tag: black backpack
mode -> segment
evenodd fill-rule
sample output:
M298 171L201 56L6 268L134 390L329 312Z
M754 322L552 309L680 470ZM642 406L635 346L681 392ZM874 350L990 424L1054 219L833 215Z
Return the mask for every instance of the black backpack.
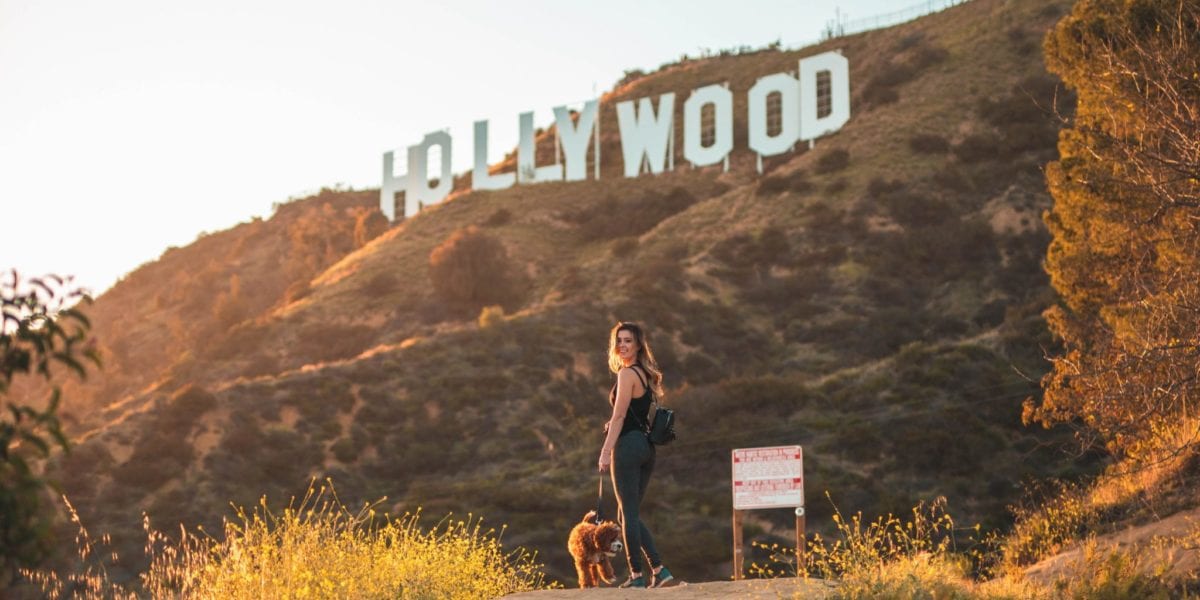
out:
M657 404L657 397L636 367L634 370L643 384L644 389L650 391L654 408L653 419L651 423L646 423L645 419L634 413L631 406L627 413L633 415L646 434L649 441L655 445L665 445L676 439L675 424L675 411Z

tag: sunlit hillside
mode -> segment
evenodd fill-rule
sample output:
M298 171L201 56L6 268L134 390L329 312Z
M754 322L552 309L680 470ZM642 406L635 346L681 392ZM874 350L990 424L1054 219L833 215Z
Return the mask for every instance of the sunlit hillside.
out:
M772 49L694 58L630 77L602 97L602 176L599 180L520 186L496 192L460 192L385 230L375 191L333 190L282 205L271 218L207 235L132 272L96 302L92 312L107 365L89 381L66 390L75 449L54 471L92 532L111 532L126 576L141 568L142 510L156 528L171 532L180 523L219 532L230 502L245 506L302 492L312 477L331 477L349 507L386 496L389 510L482 515L492 526L508 525L503 544L536 549L551 578L569 582L574 574L564 548L567 531L596 501L595 461L607 408L606 333L616 319L643 321L667 376L667 403L679 412L679 441L662 449L647 509L667 560L689 579L721 579L730 574L729 450L740 447L796 443L804 445L810 527L829 527L834 502L843 512L903 513L920 500L944 495L959 524L1007 528L1024 482L1091 469L1088 462L1061 452L1068 434L1021 425L1021 401L1036 394L1051 341L1040 314L1053 298L1041 265L1048 239L1040 214L1049 204L1041 167L1056 157L1057 113L1072 106L1042 63L1038 41L1069 6L1067 1L975 0L904 25L790 50ZM679 154L674 173L623 179L614 102L674 91L681 103L691 89L724 81L735 91L735 148L729 168L691 169ZM840 50L851 62L852 118L840 132L767 162L760 176L745 145L745 90L763 75L795 69L798 59L828 50ZM498 243L502 294L489 301L445 297L431 278L431 253L468 225ZM749 518L748 540L787 540L791 513L762 511ZM549 160L554 141L547 131L538 144Z

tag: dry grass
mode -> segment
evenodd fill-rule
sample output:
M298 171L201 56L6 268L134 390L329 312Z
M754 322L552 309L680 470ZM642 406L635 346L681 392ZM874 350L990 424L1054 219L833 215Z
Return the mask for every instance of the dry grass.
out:
M521 549L505 553L494 530L484 530L481 519L452 520L449 516L428 530L421 528L419 511L393 519L378 516L372 504L352 513L338 500L331 483L311 488L304 499L277 515L268 508L265 498L252 513L240 508L235 519L227 522L221 539L182 530L177 541L153 530L145 520L150 567L135 585L112 582L98 548L108 544L103 538L97 545L67 504L78 527L79 569L69 575L47 572L24 573L50 598L217 598L489 598L548 587L536 558Z
M1027 579L1017 569L983 582L974 573L995 549L960 554L954 547L954 521L945 511L945 500L940 498L932 503L917 505L907 521L891 515L867 522L859 513L848 520L835 513L838 536L830 541L817 536L808 545L806 562L799 574L839 582L828 598L843 600L888 599L1036 599L1040 600L1185 598L1194 579L1168 576L1173 556L1182 548L1195 547L1200 537L1200 527L1193 526L1185 536L1172 538L1160 537L1148 544L1122 547L1100 543L1094 539L1085 542L1079 557L1049 578ZM763 577L789 576L798 574L790 549L776 545L768 546L773 565L752 565L751 574Z

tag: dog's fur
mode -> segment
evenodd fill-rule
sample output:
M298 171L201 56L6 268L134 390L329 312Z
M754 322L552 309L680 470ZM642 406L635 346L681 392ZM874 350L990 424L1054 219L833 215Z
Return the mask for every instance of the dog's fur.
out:
M619 526L611 521L603 521L596 525L596 511L589 511L570 533L568 544L568 548L575 562L580 588L598 587L600 582L613 583L614 573L611 558L623 551L622 532Z

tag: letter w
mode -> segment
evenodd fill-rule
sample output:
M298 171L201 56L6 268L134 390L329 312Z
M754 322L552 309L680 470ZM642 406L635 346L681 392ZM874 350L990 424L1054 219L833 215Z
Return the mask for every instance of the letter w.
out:
M659 107L656 115L650 98L639 98L636 114L633 101L619 102L616 107L618 117L625 171L625 176L630 178L638 176L644 158L651 172L657 174L662 172L673 132L674 93L664 93L659 98Z

